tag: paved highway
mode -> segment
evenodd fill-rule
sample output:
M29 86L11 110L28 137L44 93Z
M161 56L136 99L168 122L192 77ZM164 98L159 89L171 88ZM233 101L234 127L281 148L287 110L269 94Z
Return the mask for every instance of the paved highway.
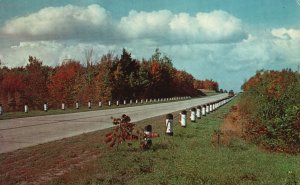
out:
M147 105L121 108L106 110L84 112L65 114L33 117L4 120L0 120L0 153L4 153L16 150L22 148L60 139L107 128L112 127L111 116L115 117L119 117L123 114L129 115L134 122L153 117L185 109L195 106L208 103L214 101L227 97L227 94L219 94L219 95L182 101Z

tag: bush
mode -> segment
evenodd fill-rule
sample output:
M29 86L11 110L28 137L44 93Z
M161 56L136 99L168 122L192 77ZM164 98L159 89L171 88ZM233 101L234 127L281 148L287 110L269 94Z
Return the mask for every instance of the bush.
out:
M284 150L286 149L296 151L300 151L300 77L299 73L293 72L290 70L284 70L280 71L258 71L255 76L251 77L242 87L244 91L240 104L240 109L246 116L251 126L248 127L248 133L258 135L255 140L264 144L267 144L270 148L278 150Z

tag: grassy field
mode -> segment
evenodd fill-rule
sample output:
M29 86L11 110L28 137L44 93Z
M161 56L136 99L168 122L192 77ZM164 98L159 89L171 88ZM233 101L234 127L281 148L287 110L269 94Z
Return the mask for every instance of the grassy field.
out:
M232 139L228 145L220 145L213 144L215 131L218 129L231 106L236 104L237 98L225 106L194 123L189 123L187 128L181 128L178 123L178 116L175 120L174 137L164 136L164 116L148 119L138 123L139 128L151 123L154 131L160 133L161 137L153 139L153 148L144 152L139 150L137 144L130 147L123 145L117 150L108 148L103 142L105 133L109 130L99 131L15 151L10 153L0 155L0 184L24 184L28 183L45 184L149 184L231 184L300 184L300 155L292 155L267 152L238 138Z

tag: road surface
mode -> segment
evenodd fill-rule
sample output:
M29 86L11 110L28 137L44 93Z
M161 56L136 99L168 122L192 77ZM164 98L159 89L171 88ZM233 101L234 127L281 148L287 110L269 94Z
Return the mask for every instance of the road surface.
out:
M65 138L85 133L112 127L111 117L119 117L123 114L129 115L134 122L153 117L189 108L221 99L227 97L227 94L219 94L219 95L182 101L157 104L153 104L140 106L128 107L113 109L84 112L65 114L33 117L4 120L0 120L0 153L4 153L16 150L22 148Z

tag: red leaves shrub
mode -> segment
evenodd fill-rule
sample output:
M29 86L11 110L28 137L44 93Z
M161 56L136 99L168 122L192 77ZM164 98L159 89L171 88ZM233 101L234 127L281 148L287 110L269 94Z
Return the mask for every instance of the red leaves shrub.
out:
M113 124L116 125L112 132L107 133L106 136L105 142L110 144L108 145L111 147L112 147L116 145L118 146L120 144L127 141L138 140L139 136L138 135L133 133L134 128L135 124L134 123L130 123L131 120L130 117L124 114L121 118L113 118Z
M117 126L112 130L114 131L108 132L105 136L105 143L106 143L111 147L117 146L117 147L121 144L127 142L128 146L132 145L131 141L135 141L139 140L140 142L140 148L143 149L149 149L151 145L149 147L149 139L152 138L159 137L159 134L155 133L145 133L143 129L135 129L135 124L129 122L131 121L130 117L124 114L123 114L121 118L112 118L113 120L113 124Z

